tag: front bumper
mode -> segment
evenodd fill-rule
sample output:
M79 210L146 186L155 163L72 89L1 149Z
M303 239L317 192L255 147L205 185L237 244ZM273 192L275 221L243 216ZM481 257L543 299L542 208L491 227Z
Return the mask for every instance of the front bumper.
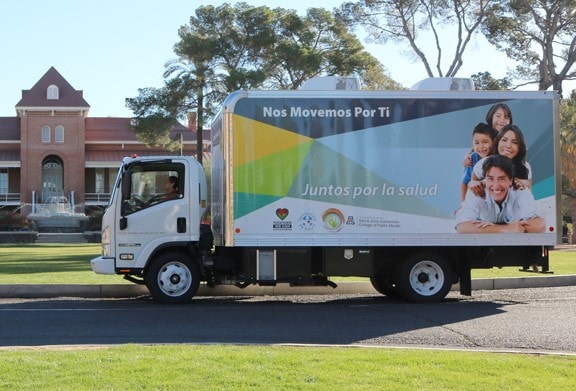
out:
M115 258L107 258L100 256L91 260L91 267L93 271L98 274L107 274L111 275L115 274Z

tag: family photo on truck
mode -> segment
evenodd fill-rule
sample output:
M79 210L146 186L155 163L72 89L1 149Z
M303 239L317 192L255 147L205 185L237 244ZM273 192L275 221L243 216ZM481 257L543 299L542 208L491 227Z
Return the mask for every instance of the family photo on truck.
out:
M472 137L473 141L472 150L464 159L464 172L461 185L462 203L456 213L456 230L460 233L525 233L545 231L545 222L538 214L537 205L531 191L532 185L532 173L530 164L526 160L527 148L523 133L518 126L512 124L512 112L506 104L500 103L491 107L486 116L487 123L480 123L473 128Z

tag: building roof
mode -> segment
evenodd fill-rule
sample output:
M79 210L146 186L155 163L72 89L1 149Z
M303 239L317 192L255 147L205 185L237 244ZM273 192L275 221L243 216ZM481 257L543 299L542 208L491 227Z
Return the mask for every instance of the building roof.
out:
M20 119L17 117L0 117L0 145L4 141L21 141L20 123Z
M100 143L111 142L115 143L130 142L138 142L135 132L129 126L132 119L120 117L86 117L85 139L86 143ZM182 134L185 142L192 142L196 141L196 132L181 124L177 123L172 129L170 133L172 139Z
M28 108L32 107L37 108L84 108L88 109L91 106L84 100L82 91L74 89L62 76L54 67L51 67L30 90L22 90L22 99L16 104L16 108ZM49 86L54 85L58 88L58 99L48 99L47 92Z
M20 150L0 150L0 162L19 162L20 160Z
M136 142L137 140L134 131L129 128L131 118L114 117L88 117L85 121L85 143L98 142L113 142L117 143L126 142Z

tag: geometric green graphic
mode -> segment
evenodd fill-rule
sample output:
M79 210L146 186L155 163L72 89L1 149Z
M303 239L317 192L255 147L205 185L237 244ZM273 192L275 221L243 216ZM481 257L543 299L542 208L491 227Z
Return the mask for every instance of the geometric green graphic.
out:
M313 140L303 143L257 160L249 162L236 168L234 171L235 219L286 196L293 183L310 148Z
M235 192L247 192L264 195L285 196L290 188L310 148L312 140L309 143L301 144L266 157L253 161L247 163L235 169L234 176L234 188Z

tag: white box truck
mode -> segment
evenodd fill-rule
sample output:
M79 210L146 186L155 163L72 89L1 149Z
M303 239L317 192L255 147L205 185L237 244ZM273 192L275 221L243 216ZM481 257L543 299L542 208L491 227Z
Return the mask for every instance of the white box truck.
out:
M378 292L416 302L442 301L454 283L460 282L461 294L471 295L471 269L510 266L548 268L548 250L561 241L559 142L557 126L558 96L555 92L451 91L299 91L240 91L230 94L211 126L212 151L207 181L204 168L192 157L136 157L123 159L102 223L102 255L91 261L95 273L124 275L130 281L146 284L155 300L171 303L189 301L202 282L210 287L227 284L243 287L253 284L268 285L287 283L294 286L317 285L336 286L331 277L342 276L368 277ZM522 130L526 146L534 208L544 227L537 232L459 233L456 229L456 212L462 205L460 190L464 158L472 148L472 129L486 118L487 112L496 104L505 104L513 114L513 123ZM167 177L176 180L176 197L162 197ZM494 227L508 222L492 222ZM210 199L207 183L211 183Z

